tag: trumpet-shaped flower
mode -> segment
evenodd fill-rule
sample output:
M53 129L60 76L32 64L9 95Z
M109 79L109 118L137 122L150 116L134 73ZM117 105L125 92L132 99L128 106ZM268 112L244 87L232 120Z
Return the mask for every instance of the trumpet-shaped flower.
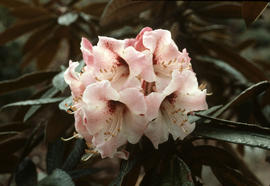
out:
M120 150L122 146L128 142L133 143L137 143L143 134L147 136L158 149L158 144L166 142L170 133L174 139L180 138L182 139L194 129L195 125L188 123L187 114L192 111L206 109L207 105L205 101L206 91L199 89L195 74L192 70L189 56L185 49L181 53L172 39L169 31L158 29L157 31L147 27L140 32L136 38L132 39L119 40L107 37L99 37L99 42L94 47L87 39L83 38L81 44L81 49L84 61L86 65L80 73L76 72L79 62L70 62L69 66L64 75L65 80L70 86L73 98L73 105L69 108L74 112L75 118L75 128L79 135L85 139L91 152L96 153L100 153L103 158L116 156L127 159L129 154L124 150Z
M188 112L207 109L206 99L206 90L200 90L198 84L195 73L192 70L189 56L185 48L181 53L172 39L169 31L160 29L156 30L152 30L151 28L144 28L137 37L134 45L143 52L152 54L153 64L156 80L154 85L146 98L147 107L148 109L147 114L149 122L147 129L145 130L145 134L152 142L155 147L158 148L158 144L162 143L168 140L168 135L171 133L174 139L178 138L182 139L194 130L195 125L188 122L187 116Z

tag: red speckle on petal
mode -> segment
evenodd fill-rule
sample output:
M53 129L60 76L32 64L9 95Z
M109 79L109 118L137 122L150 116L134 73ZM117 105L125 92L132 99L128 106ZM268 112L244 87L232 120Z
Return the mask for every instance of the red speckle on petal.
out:
M85 116L84 121L85 125L87 122L87 118Z
M117 66L126 65L127 65L127 63L122 57L118 56L116 58L117 62Z
M171 104L175 103L177 95L174 93L170 94L167 98L168 100Z
M107 40L104 44L104 47L108 49L109 50L113 51L113 46L112 48L111 42L110 44Z
M157 64L158 61L156 56L154 54L153 57L153 63L154 65Z
M115 101L110 100L112 101L108 101L107 106L108 104L109 111L111 114L114 113L115 109L116 111L116 106L117 102Z

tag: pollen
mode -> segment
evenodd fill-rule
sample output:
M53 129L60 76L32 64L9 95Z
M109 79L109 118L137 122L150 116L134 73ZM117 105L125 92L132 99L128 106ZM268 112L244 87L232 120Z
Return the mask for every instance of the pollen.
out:
M101 81L99 78L95 77L95 80L100 81Z
M77 110L77 108L71 105L72 106L69 106L68 110L67 108L67 113L72 114Z
M201 86L197 87L201 90L204 90L206 88L207 84L205 82L199 85Z

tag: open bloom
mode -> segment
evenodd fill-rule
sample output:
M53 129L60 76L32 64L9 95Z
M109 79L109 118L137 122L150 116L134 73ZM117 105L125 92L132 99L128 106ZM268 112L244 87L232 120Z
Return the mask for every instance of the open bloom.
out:
M81 72L76 72L79 63L70 61L69 66L64 75L66 81L70 86L73 98L73 104L70 108L74 112L75 118L75 127L77 131L86 141L92 153L100 153L103 158L117 156L121 158L127 159L128 155L126 151L120 149L125 143L129 142L134 144L138 142L143 134L147 136L157 149L158 144L165 142L170 134L176 139L180 137L182 139L192 131L195 126L187 122L187 113L191 111L206 109L207 105L205 101L206 91L199 89L195 74L192 70L189 56L185 49L181 53L172 39L169 31L159 29L153 30L147 27L142 30L135 39L131 39L119 40L107 37L99 37L99 41L95 47L85 38L82 39L81 46L84 61L86 65Z
M154 71L156 78L155 84L152 84L152 89L146 97L147 109L148 107L147 115L149 122L144 134L150 139L155 147L158 148L158 144L162 143L168 140L169 133L175 139L179 138L182 139L193 131L195 125L188 122L187 116L188 112L207 109L206 99L206 90L200 90L198 84L195 73L193 72L190 61L191 60L185 48L181 53L172 39L169 31L160 29L156 30L146 27L141 31L137 37L134 45L141 51L145 53L149 53L152 55Z
M83 69L81 73L75 72L79 62L70 62L69 67L66 71L64 76L66 81L70 86L74 102L71 108L74 112L75 116L75 126L78 133L85 138L87 142L94 152L100 153L102 157L112 157L116 155L126 159L128 154L124 151L118 151L117 149L127 142L133 143L137 143L143 134L148 122L145 116L147 110L144 96L140 81L137 72L133 72L129 65L133 61L139 60L141 61L146 60L145 54L136 54L136 51L130 51L130 47L127 45L128 41L118 40L106 37L100 37L97 46L93 47L89 41L83 38L81 44L81 48L86 65ZM147 71L147 65L140 70ZM146 73L146 78L151 79L150 75Z

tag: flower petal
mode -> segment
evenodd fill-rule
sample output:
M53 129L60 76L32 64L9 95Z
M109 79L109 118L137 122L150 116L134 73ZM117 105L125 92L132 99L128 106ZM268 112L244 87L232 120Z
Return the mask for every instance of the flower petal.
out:
M127 139L130 143L135 144L139 141L145 130L147 126L148 121L144 115L136 115L132 113L128 110L126 110L126 111L123 117L124 117L123 132L123 133Z
M91 84L95 82L96 82L96 81L93 74L92 69L91 69L87 66L84 67L85 71L86 72L84 72L80 75L80 79L81 83L85 86L83 87L86 87Z
M142 29L138 35L137 35L135 40L137 41L135 42L134 47L137 49L135 50L141 51L145 50L145 46L143 44L143 37L146 32L151 31L152 31L152 28L148 27L146 27Z
M147 118L150 122L151 121L156 118L158 117L158 113L160 108L160 106L165 97L165 95L161 93L154 92L150 93L150 94L146 96L145 100L147 105Z
M98 134L94 136L93 140L93 144L96 145L96 148L99 152L100 153L102 158L108 157L112 158L117 152L117 148L125 144L126 143L126 139L119 135L113 137L109 140L101 142L98 138L102 137L103 134Z
M145 81L152 82L155 80L155 75L152 62L152 54L148 52L140 52L136 50L132 47L127 47L124 51L123 56L122 54L124 60L128 63L129 67L129 70L131 75L136 76L141 75L141 76Z
M121 56L123 50L125 45L125 42L122 40L118 40L113 38L101 36L98 36L99 40L97 44L98 47L103 48L109 50L119 56Z
M181 107L185 109L186 113L190 112L191 111L204 110L208 108L206 101L206 90L203 90L203 91L198 88L198 84L196 76L194 72L189 70L184 70L178 78L175 78L175 83L172 83L171 87L172 86L177 82L179 85L176 91L176 96L175 100L177 105L181 105Z
M113 118L101 131L94 135L93 139L93 143L96 147L96 148L101 154L102 158L107 157L112 157L117 153L117 149L121 146L125 144L127 141L126 137L123 134L122 126L123 124L123 118L122 113L123 115L122 109L123 108L119 107L114 114Z
M113 89L109 81L108 80L105 80L91 84L88 86L86 88L83 94L83 101L87 104L95 105L95 103L102 102L106 102L110 100L117 101L120 99L119 95L115 89Z
M84 126L82 118L83 118L81 111L76 112L74 113L75 121L75 128L78 133L87 141L85 142L90 142L92 141L92 137L88 132L85 126Z
M78 74L75 70L76 68L79 64L78 62L74 62L70 61L69 63L69 67L64 73L64 78L67 84L69 84L71 90L74 97L79 97L81 96L83 92L85 87L84 86L81 82Z
M104 81L88 85L83 94L82 100L84 104L81 108L83 110L84 114L84 118L83 120L86 127L91 135L95 134L104 128L114 116L115 108L118 105L111 105L112 101L116 101L119 99L119 95L111 86L109 82L109 81L104 80Z
M92 47L93 49L91 42L87 40L87 39L83 37L81 41L81 49L83 56L84 61L86 65L91 66L93 63L94 57L92 51Z
M159 53L157 54L161 54L163 53L162 50L165 49L166 49L166 51L166 52L170 50L167 50L166 47L167 46L173 42L171 38L171 35L169 31L160 29L159 29L152 31L144 32L143 37L143 45L148 49L154 54L156 50ZM176 46L175 44L174 46ZM165 54L165 51L164 53Z
M184 109L181 109L181 105L176 105L172 104L167 100L166 100L162 103L161 110L162 116L165 121L168 127L168 131L173 137L175 141L178 138L183 139L194 130L195 127L196 126L189 123L188 120L186 113L185 114Z
M144 133L151 141L156 149L158 149L158 145L168 140L168 136L169 134L168 129L168 125L164 122L166 122L162 116L160 112L159 113L157 118L150 122L149 123L147 127L147 128Z
M146 112L146 106L143 93L139 91L141 90L137 88L129 88L125 89L120 92L119 91L120 97L119 101L123 103L127 106L130 111L131 112L138 115L147 113Z

